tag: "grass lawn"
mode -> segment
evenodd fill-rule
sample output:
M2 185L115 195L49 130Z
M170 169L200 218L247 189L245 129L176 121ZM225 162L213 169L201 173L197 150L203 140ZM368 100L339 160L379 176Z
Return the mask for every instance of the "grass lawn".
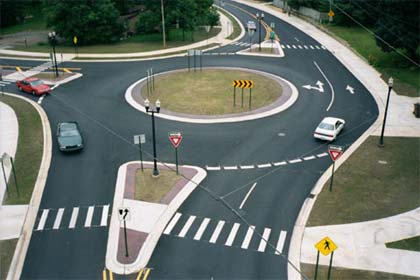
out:
M147 34L145 35L137 35L114 44L102 44L86 46L78 46L77 50L80 53L126 53L150 51L163 49L162 38L161 34ZM178 29L173 30L167 40L166 48L178 47L200 41L202 41L217 35L220 31L220 28L214 27L208 34L205 30L199 29L194 33L194 41L191 41L191 37L189 32L186 31L185 42L182 37L182 30ZM13 50L41 52L51 52L51 46L46 43L41 44L35 44L27 46L14 46ZM73 45L59 45L55 47L57 53L73 53L75 50Z
M16 175L20 194L18 198L16 191L16 186L12 174L11 175L9 187L10 194L6 196L4 204L28 204L31 198L34 185L35 184L42 158L43 146L43 129L39 114L29 103L18 98L2 95L0 97L0 101L7 104L14 109L18 119L19 127L19 133L17 151L14 159Z
M394 88L398 94L414 97L418 97L420 88L420 69L409 62L404 58L395 52L387 53L384 52L376 45L374 37L362 28L352 27L351 28L326 24L322 26L337 36L345 40L352 48L369 61L369 63L373 66L382 74L382 77L386 82L391 75L394 79Z
M45 18L42 12L42 9L38 8L32 12L32 16L28 18L22 23L7 27L1 28L0 30L0 34L4 35L7 34L22 32L27 31L35 31L46 30L46 25Z
M416 236L418 237L414 237L397 241L388 243L386 243L386 247L391 248L407 250L416 251L420 252L420 236Z
M176 175L175 171L165 170L159 170L159 176L156 178L152 177L153 169L145 169L142 172L140 168L136 172L136 178L135 185L136 183L135 195L135 199L138 200L149 202L159 203L164 196L168 193L175 184L181 177Z
M218 115L250 111L248 106L249 94L249 89L244 89L244 105L241 109L241 88L236 88L236 106L233 108L233 80L253 80L254 84L252 91L251 110L270 104L279 98L282 93L282 89L278 83L269 78L254 73L236 70L214 69L208 69L201 72L179 72L155 77L155 91L150 95L149 99L152 104L159 98L162 108L175 112L179 112L198 115ZM147 88L145 85L142 89L143 98L147 97Z
M333 261L333 266L331 270L330 278L333 279L351 280L355 279L360 280L383 280L387 279L389 280L393 279L397 280L407 280L416 279L418 278L403 275L386 273L382 272L369 271L365 271L350 269L346 269L342 268L334 267L334 259ZM315 265L303 263L301 263L301 271L310 279L314 279ZM317 279L327 279L328 270L328 266L322 266L321 264L318 268L318 272Z
M352 223L378 219L399 214L419 207L420 191L419 187L420 153L420 138L410 138L384 137L385 147L380 149L377 145L379 137L370 136L359 148L335 173L333 191L329 193L329 180L324 186L316 201L306 226L313 226Z
M11 239L9 240L0 240L0 279L6 279L9 269L14 253L18 239Z
M227 39L232 40L239 36L241 33L241 29L237 21L228 13L227 13L223 10L222 9L218 9L218 11L219 11L225 15L225 16L229 18L233 25L233 30L232 34L227 37Z

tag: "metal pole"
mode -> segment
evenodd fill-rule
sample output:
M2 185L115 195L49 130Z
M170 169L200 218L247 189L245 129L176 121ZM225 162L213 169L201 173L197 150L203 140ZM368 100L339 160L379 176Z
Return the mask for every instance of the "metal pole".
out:
M188 52L187 51L188 65L188 70L190 73L190 56Z
M16 177L15 171L13 158L11 156L10 159L12 167L12 171L14 176L14 179L16 187L18 197L20 196L19 192L18 183Z
M62 74L64 74L64 66L63 55L61 52L61 57L62 67L63 71L62 69Z
M259 51L261 51L261 19L259 16L258 20L259 24Z
M244 88L242 87L241 101L241 108L243 108L243 100Z
M3 175L6 187L7 194L8 192L9 194L8 184L5 172L3 161L3 159L1 159L1 163Z
M330 280L331 271L333 258L334 250L331 254L331 256L329 266L327 278L327 280Z
M142 172L144 170L143 166L142 153L142 147L140 139L139 140L139 148L140 156L141 168Z
M330 186L329 191L332 192L333 180L334 176L335 162L336 161L333 161L332 176L331 174Z
M155 177L159 175L159 172L157 168L157 162L156 147L155 130L155 124L154 111L152 111L152 121L153 139L153 147L154 165L153 176L155 176Z
M250 90L249 94L250 92L249 97L249 110L251 108L251 104L252 94L252 88L250 88Z
M55 68L56 76L57 77L59 76L58 72L57 61L56 57L55 44L55 38L53 38L53 52L55 64Z
M166 48L166 41L165 26L164 9L163 0L161 0L161 7L162 21L162 25L163 41L163 48Z
M316 264L315 271L314 280L317 280L317 276L319 261L320 252L317 250L317 255Z
M178 157L177 148L175 148L176 163L176 173L178 176Z
M202 70L202 54L200 51L200 73Z
M147 70L147 92L148 98L150 95L149 80L149 70Z
M383 147L384 145L383 141L384 133L385 126L386 122L388 108L390 96L391 91L392 87L389 86L389 88L388 92L386 105L384 117L382 129L380 138L379 142L379 146Z
M152 74L152 78L153 92L155 89L154 75L153 68L151 68Z
M128 257L129 257L128 248L127 233L126 225L126 221L124 219L124 229L125 245L125 249L126 253L125 256Z
M234 87L233 103L233 107L237 106L236 105L236 87Z
M196 53L194 49L194 72L196 72Z

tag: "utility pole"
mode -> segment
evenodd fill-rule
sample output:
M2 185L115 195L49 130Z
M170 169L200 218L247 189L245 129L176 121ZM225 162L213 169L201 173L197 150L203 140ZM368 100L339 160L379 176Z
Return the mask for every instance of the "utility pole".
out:
M163 35L162 33L163 37L163 48L166 48L166 41L165 26L164 9L163 0L161 0L161 5L162 21L162 29Z

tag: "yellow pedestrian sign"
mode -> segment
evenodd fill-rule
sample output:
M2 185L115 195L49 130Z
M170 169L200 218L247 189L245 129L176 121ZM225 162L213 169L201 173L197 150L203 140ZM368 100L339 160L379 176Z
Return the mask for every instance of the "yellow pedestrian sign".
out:
M329 255L332 252L338 248L336 244L328 237L325 237L315 245L315 248L325 256Z
M334 17L335 14L331 9L328 13L328 15L330 18Z

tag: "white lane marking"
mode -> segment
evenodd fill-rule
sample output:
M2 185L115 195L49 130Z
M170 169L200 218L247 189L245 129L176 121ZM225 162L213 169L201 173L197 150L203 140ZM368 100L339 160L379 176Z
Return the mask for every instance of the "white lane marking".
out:
M290 45L286 45L289 50L291 48Z
M188 231L196 218L197 217L193 215L191 216L190 216L184 225L182 229L178 235L178 237L183 237L181 238L185 237Z
M248 248L254 232L255 226L250 226L247 231L246 235L241 246L242 249L246 249Z
M267 239L268 241L271 231L271 229L269 228L265 228L263 234L262 238L259 245L258 250L260 252L264 252L267 244Z
M309 49L308 48L305 44L304 47L305 49Z
M100 225L102 226L106 226L107 225L107 221L109 210L109 205L104 205L102 210L101 223Z
M226 170L236 170L239 168L236 166L223 166L223 169Z
M281 231L280 234L278 242L276 247L276 251L275 254L280 255L282 252L286 237L286 231Z
M281 161L283 162L277 162L273 163L274 166L278 166L285 165L288 163L285 161Z
M299 42L299 39L296 37L293 38L298 42Z
M210 221L210 218L205 218L202 222L193 239L196 240L200 240L202 236Z
M329 85L332 93L332 95L330 103L326 110L326 111L330 111L329 110L331 107L334 101L335 93L333 87L331 83L328 79L324 73L315 61L314 62L315 65L321 73L322 75Z
M325 50L327 49L325 46L321 45L321 48Z
M45 97L45 95L43 95L38 99L37 103L38 103L40 106L42 102Z
M244 205L249 196L255 187L257 183L254 183L244 198L239 207L239 209L243 209L242 208Z
M94 210L94 206L89 206L85 222L84 227L89 227L91 226Z
M316 45L315 46L316 49L320 49L320 47Z
M256 166L259 168L265 168L273 166L270 164L272 163L267 163L269 164L260 164Z
M59 208L53 225L53 229L59 229L63 215L64 212L64 208Z
M318 157L318 158L327 156L329 154L325 152L323 153L315 155Z
M300 49L302 49L304 48L300 45L298 45L299 50Z
M240 226L240 224L239 223L235 223L232 227L232 228L227 239L225 243L225 246L232 246L233 243L237 233Z
M205 168L209 171L217 170L221 170L221 167L220 166L216 167L205 166L207 167Z
M71 218L69 224L69 228L75 228L76 223L79 211L79 207L74 207L72 213Z
M165 229L163 233L167 235L171 232L174 226L175 226L182 214L181 214L177 212L171 220Z
M39 230L43 230L44 229L47 217L48 217L49 209L44 209L41 216L37 229L39 232Z
M256 167L253 165L244 165L239 167L242 169L252 169Z
M314 159L317 157L313 156L309 156L307 157L302 158L305 160L305 161Z
M291 46L295 49L296 49L298 48L294 45Z
M209 241L211 243L216 243L217 240L225 223L225 221L221 220L220 220L217 225Z
M284 50L285 49L285 45L281 44L281 46Z
M303 161L300 159L295 159L293 160L289 160L289 163L293 164L296 163Z
M312 49L314 49L314 47L312 45L308 46Z

